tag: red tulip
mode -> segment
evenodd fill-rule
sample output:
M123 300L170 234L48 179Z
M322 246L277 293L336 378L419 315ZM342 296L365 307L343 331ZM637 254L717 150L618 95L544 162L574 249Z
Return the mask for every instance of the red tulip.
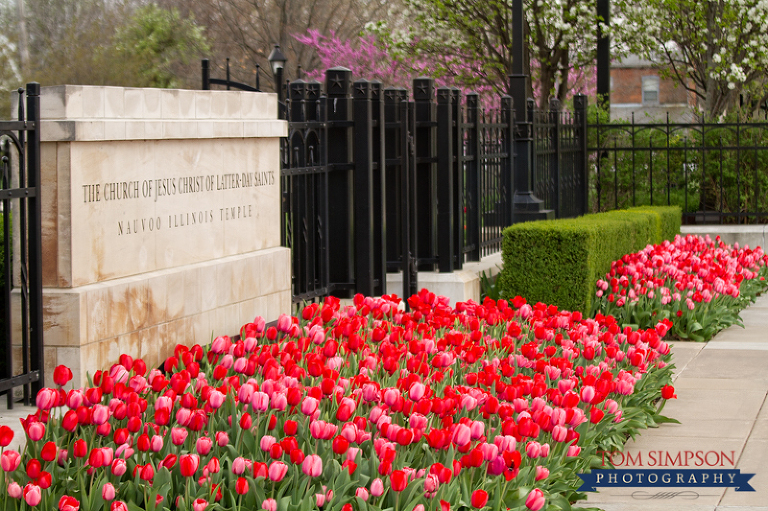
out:
M128 508L124 501L113 501L110 506L110 511L128 511Z
M42 469L42 466L39 460L33 458L28 461L26 467L26 472L28 477L32 479L36 478L39 476Z
M80 502L75 498L71 496L64 495L59 499L58 507L59 511L78 511L80 506ZM62 365L58 367L63 367Z
M669 399L673 399L677 398L674 387L670 385L666 385L662 387L661 392L662 398L667 400Z
M245 495L249 489L249 485L247 479L243 477L238 477L235 487L236 492L240 495Z
M8 426L4 425L0 427L0 447L7 447L12 440L14 436L14 431Z
M55 443L49 440L43 447L41 451L40 457L45 461L49 462L55 460L57 456L58 449Z
M63 386L67 384L73 377L73 373L69 368L63 365L58 365L54 370L53 378L55 383L59 386Z
M472 507L479 509L483 508L486 504L488 500L488 494L485 490L479 489L473 492L471 496L471 503Z
M390 477L392 489L397 492L402 492L406 488L407 484L407 475L401 470L396 470L392 472Z
M194 476L197 471L199 466L200 460L199 456L196 454L189 454L183 455L179 458L179 464L182 477L190 477Z

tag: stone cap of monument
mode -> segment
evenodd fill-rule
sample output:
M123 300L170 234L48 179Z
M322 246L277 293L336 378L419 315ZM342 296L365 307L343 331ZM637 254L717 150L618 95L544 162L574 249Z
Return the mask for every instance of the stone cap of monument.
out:
M41 141L47 142L138 140L169 139L277 137L287 136L288 129L287 122L277 119L277 94L234 91L207 91L168 89L70 85L45 87L41 88Z

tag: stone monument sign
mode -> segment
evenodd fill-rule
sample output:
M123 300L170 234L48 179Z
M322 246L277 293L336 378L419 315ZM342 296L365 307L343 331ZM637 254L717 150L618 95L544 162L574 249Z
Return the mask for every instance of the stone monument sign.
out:
M41 104L41 143L45 366L48 379L54 366L65 363L75 372L75 385L86 384L86 374L111 366L122 352L145 359L149 367L159 364L177 344L207 344L214 335L236 335L241 325L262 314L269 322L290 309L290 251L280 246L279 138L287 134L287 122L278 120L275 94L223 91L197 91L85 86L42 87Z

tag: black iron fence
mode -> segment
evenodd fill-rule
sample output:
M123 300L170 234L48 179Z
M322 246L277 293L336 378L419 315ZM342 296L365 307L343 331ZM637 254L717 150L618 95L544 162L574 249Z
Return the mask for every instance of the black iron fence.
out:
M7 393L8 409L13 407L15 389L22 386L24 402L29 406L30 400L44 384L42 293L41 210L40 197L40 86L36 83L29 83L25 90L20 89L18 121L0 121L0 171L0 194L2 235L0 265L3 270L0 282L0 394ZM15 346L12 338L14 330L20 333L19 346ZM14 245L20 251L13 255ZM15 299L19 307L11 306ZM14 234L19 240L13 240Z
M293 295L296 302L330 294L386 294L386 272L403 272L403 294L407 296L417 291L417 271L451 272L467 263L501 250L502 229L515 221L513 209L516 123L511 97L502 97L495 106L482 108L478 94L461 95L459 89L434 87L433 79L414 79L412 99L406 89L388 88L367 80L351 81L351 71L336 67L327 72L324 91L321 83L298 80L290 84L286 104L290 135L283 143L283 243L294 251ZM554 192L545 195L546 205L563 217L582 214L586 205L586 98L579 96L574 106L580 110L574 115L559 111L530 112L534 132L546 132L547 142L534 145L534 182L538 187L547 182Z
M449 272L501 250L502 229L515 221L513 173L530 171L514 154L520 140L533 140L533 185L545 191L545 205L562 217L584 214L586 205L586 98L579 95L574 104L578 113L555 112L524 111L521 122L510 97L501 97L491 106L474 93L464 96L455 88L435 88L433 79L420 78L413 81L413 92L362 80L353 83L350 71L341 67L327 70L325 84L300 80L289 83L284 108L290 135L282 141L282 165L283 245L293 249L293 296L296 303L331 294L346 297L358 292L373 296L386 293L386 272L403 272L403 297L417 292L417 271ZM204 66L204 89L213 84L241 88L235 81L211 79Z
M707 123L703 122L675 123L666 122L642 124L632 121L623 123L602 123L597 115L589 126L590 143L588 148L593 180L591 210L598 211L641 205L678 205L683 210L683 223L768 223L768 122Z

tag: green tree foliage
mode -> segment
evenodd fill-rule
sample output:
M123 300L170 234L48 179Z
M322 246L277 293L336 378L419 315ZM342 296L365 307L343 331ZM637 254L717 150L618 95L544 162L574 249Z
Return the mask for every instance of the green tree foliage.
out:
M192 18L182 18L178 10L174 8L168 10L150 4L137 10L127 24L119 28L113 40L115 51L122 56L124 62L130 62L134 69L133 85L138 86L168 88L178 87L182 85L175 70L181 65L187 65L194 59L207 53L210 49L201 27L197 26Z
M206 55L210 48L203 30L191 16L183 16L174 7L162 8L153 3L130 0L107 2L100 0L25 0L26 31L29 39L22 44L28 48L29 58L27 67L22 67L18 48L22 46L18 28L18 12L11 3L0 4L0 33L6 34L7 40L0 39L0 64L8 63L0 74L0 85L6 91L12 91L30 81L39 81L43 86L64 84L133 86L142 87L196 87L199 81L199 66L189 66L191 62ZM0 110L4 118L9 115L10 94L3 94Z

